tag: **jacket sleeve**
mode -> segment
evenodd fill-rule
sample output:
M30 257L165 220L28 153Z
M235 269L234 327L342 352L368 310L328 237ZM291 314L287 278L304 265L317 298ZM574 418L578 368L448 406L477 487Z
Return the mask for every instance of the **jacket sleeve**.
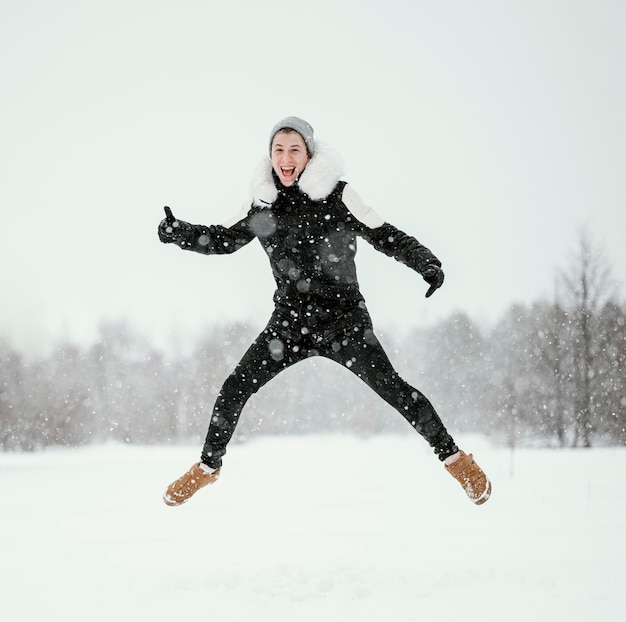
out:
M219 254L230 254L238 250L250 242L256 236L249 226L246 210L242 210L237 218L232 219L225 225L196 225L178 220L178 238L174 241L181 249L188 250L208 255Z
M433 253L416 239L383 220L373 209L365 204L361 198L347 183L342 191L342 202L359 224L357 232L377 250L389 256L406 265L421 274L430 265L436 265L441 267L441 263Z
M389 223L385 222L382 226L373 229L364 228L360 233L375 249L395 259L421 274L431 265L441 266L441 262L431 251L412 236L405 233Z

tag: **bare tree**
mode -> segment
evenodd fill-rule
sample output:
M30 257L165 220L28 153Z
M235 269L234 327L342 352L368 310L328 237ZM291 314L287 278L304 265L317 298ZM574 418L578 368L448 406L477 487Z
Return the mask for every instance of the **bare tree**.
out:
M597 405L594 400L596 386L598 381L596 360L599 354L600 337L597 320L603 306L613 295L612 281L608 265L602 254L592 241L588 232L584 229L580 235L577 248L569 269L561 274L564 285L564 298L563 305L570 317L571 341L571 351L573 364L571 389L574 399L576 424L573 442L574 446L590 447L592 435L595 427L594 420Z

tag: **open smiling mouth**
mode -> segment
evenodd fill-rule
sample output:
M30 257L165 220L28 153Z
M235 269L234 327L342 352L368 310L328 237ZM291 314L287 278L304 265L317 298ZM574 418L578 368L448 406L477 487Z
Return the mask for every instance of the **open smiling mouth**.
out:
M296 171L295 167L281 167L281 172L284 178L288 180L295 178L296 172Z

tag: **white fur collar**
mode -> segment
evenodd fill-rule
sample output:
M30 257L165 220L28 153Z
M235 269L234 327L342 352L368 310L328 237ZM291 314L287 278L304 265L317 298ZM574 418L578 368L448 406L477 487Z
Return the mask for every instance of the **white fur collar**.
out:
M313 200L319 200L328 197L343 174L343 163L337 152L331 147L322 142L316 141L316 147L315 154L308 163L298 182L299 188ZM252 183L252 201L254 206L267 206L271 204L277 199L278 193L272 174L272 167L270 158L265 158L258 168Z

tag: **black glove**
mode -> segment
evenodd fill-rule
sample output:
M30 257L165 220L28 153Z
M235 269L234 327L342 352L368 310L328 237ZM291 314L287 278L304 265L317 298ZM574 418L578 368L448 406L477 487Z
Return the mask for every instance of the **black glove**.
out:
M186 222L177 220L173 215L171 209L167 206L164 207L166 217L160 223L158 229L159 240L163 243L178 243L184 240L186 232L190 229L190 225Z
M430 264L423 272L422 275L424 279L430 286L425 296L427 298L431 296L444 282L444 273L442 269L438 266L434 264Z

